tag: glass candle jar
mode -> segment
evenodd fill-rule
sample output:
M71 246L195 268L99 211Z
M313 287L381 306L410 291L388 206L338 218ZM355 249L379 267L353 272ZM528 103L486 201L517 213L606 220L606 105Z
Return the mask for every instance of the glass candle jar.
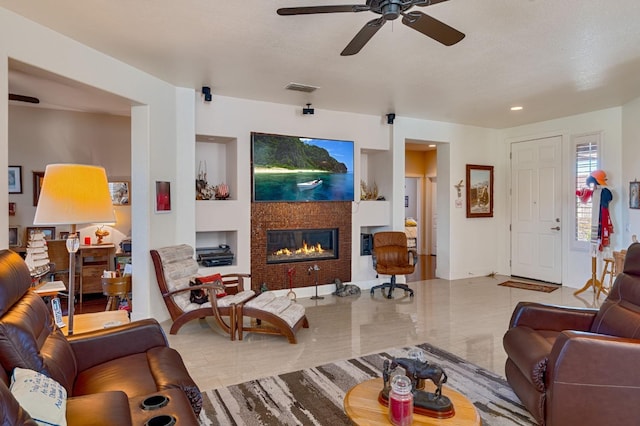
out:
M410 426L413 420L413 409L414 405L411 381L407 376L401 375L396 375L391 380L391 389L388 396L389 410L389 421L395 426Z

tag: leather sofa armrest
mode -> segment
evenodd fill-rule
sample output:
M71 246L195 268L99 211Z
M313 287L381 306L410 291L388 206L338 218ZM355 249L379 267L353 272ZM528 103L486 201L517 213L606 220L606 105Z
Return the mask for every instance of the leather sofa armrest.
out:
M122 426L132 425L131 409L128 397L123 391L110 391L67 398L66 417L68 426L80 425L107 426L117 425Z
M529 327L535 330L546 330L559 331L568 330L587 331L590 329L598 310L589 308L577 308L544 304L532 302L520 302L515 308L510 321L510 328L517 326L524 326Z
M145 319L115 327L77 335L69 336L68 340L74 352L77 362L77 367L80 372L99 364L133 354L145 352L154 347L169 345L161 325L154 319Z
M547 415L547 425L587 424L628 424L629 420L640 418L640 407L637 403L640 393L637 381L637 361L640 357L640 340L584 332L566 331L559 334L550 353L547 370ZM567 410L567 407L582 407L581 409Z

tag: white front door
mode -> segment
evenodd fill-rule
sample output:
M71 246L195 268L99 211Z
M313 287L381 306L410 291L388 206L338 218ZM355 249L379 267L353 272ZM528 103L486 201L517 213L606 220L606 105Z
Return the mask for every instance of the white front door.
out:
M561 283L562 272L561 209L562 194L561 181L561 136L514 143L511 147L511 225L511 275L555 283Z

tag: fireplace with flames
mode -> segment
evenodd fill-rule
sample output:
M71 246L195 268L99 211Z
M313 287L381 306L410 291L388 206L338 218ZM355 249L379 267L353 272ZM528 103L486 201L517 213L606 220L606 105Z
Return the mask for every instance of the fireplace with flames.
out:
M334 259L338 259L338 228L333 228L329 229L301 229L267 230L267 264L296 262Z

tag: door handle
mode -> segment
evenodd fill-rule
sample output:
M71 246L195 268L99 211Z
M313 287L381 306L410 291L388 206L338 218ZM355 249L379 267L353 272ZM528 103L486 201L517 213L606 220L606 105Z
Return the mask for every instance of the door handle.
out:
M556 226L556 227L549 228L552 230L557 230L559 231L561 229L560 226Z

